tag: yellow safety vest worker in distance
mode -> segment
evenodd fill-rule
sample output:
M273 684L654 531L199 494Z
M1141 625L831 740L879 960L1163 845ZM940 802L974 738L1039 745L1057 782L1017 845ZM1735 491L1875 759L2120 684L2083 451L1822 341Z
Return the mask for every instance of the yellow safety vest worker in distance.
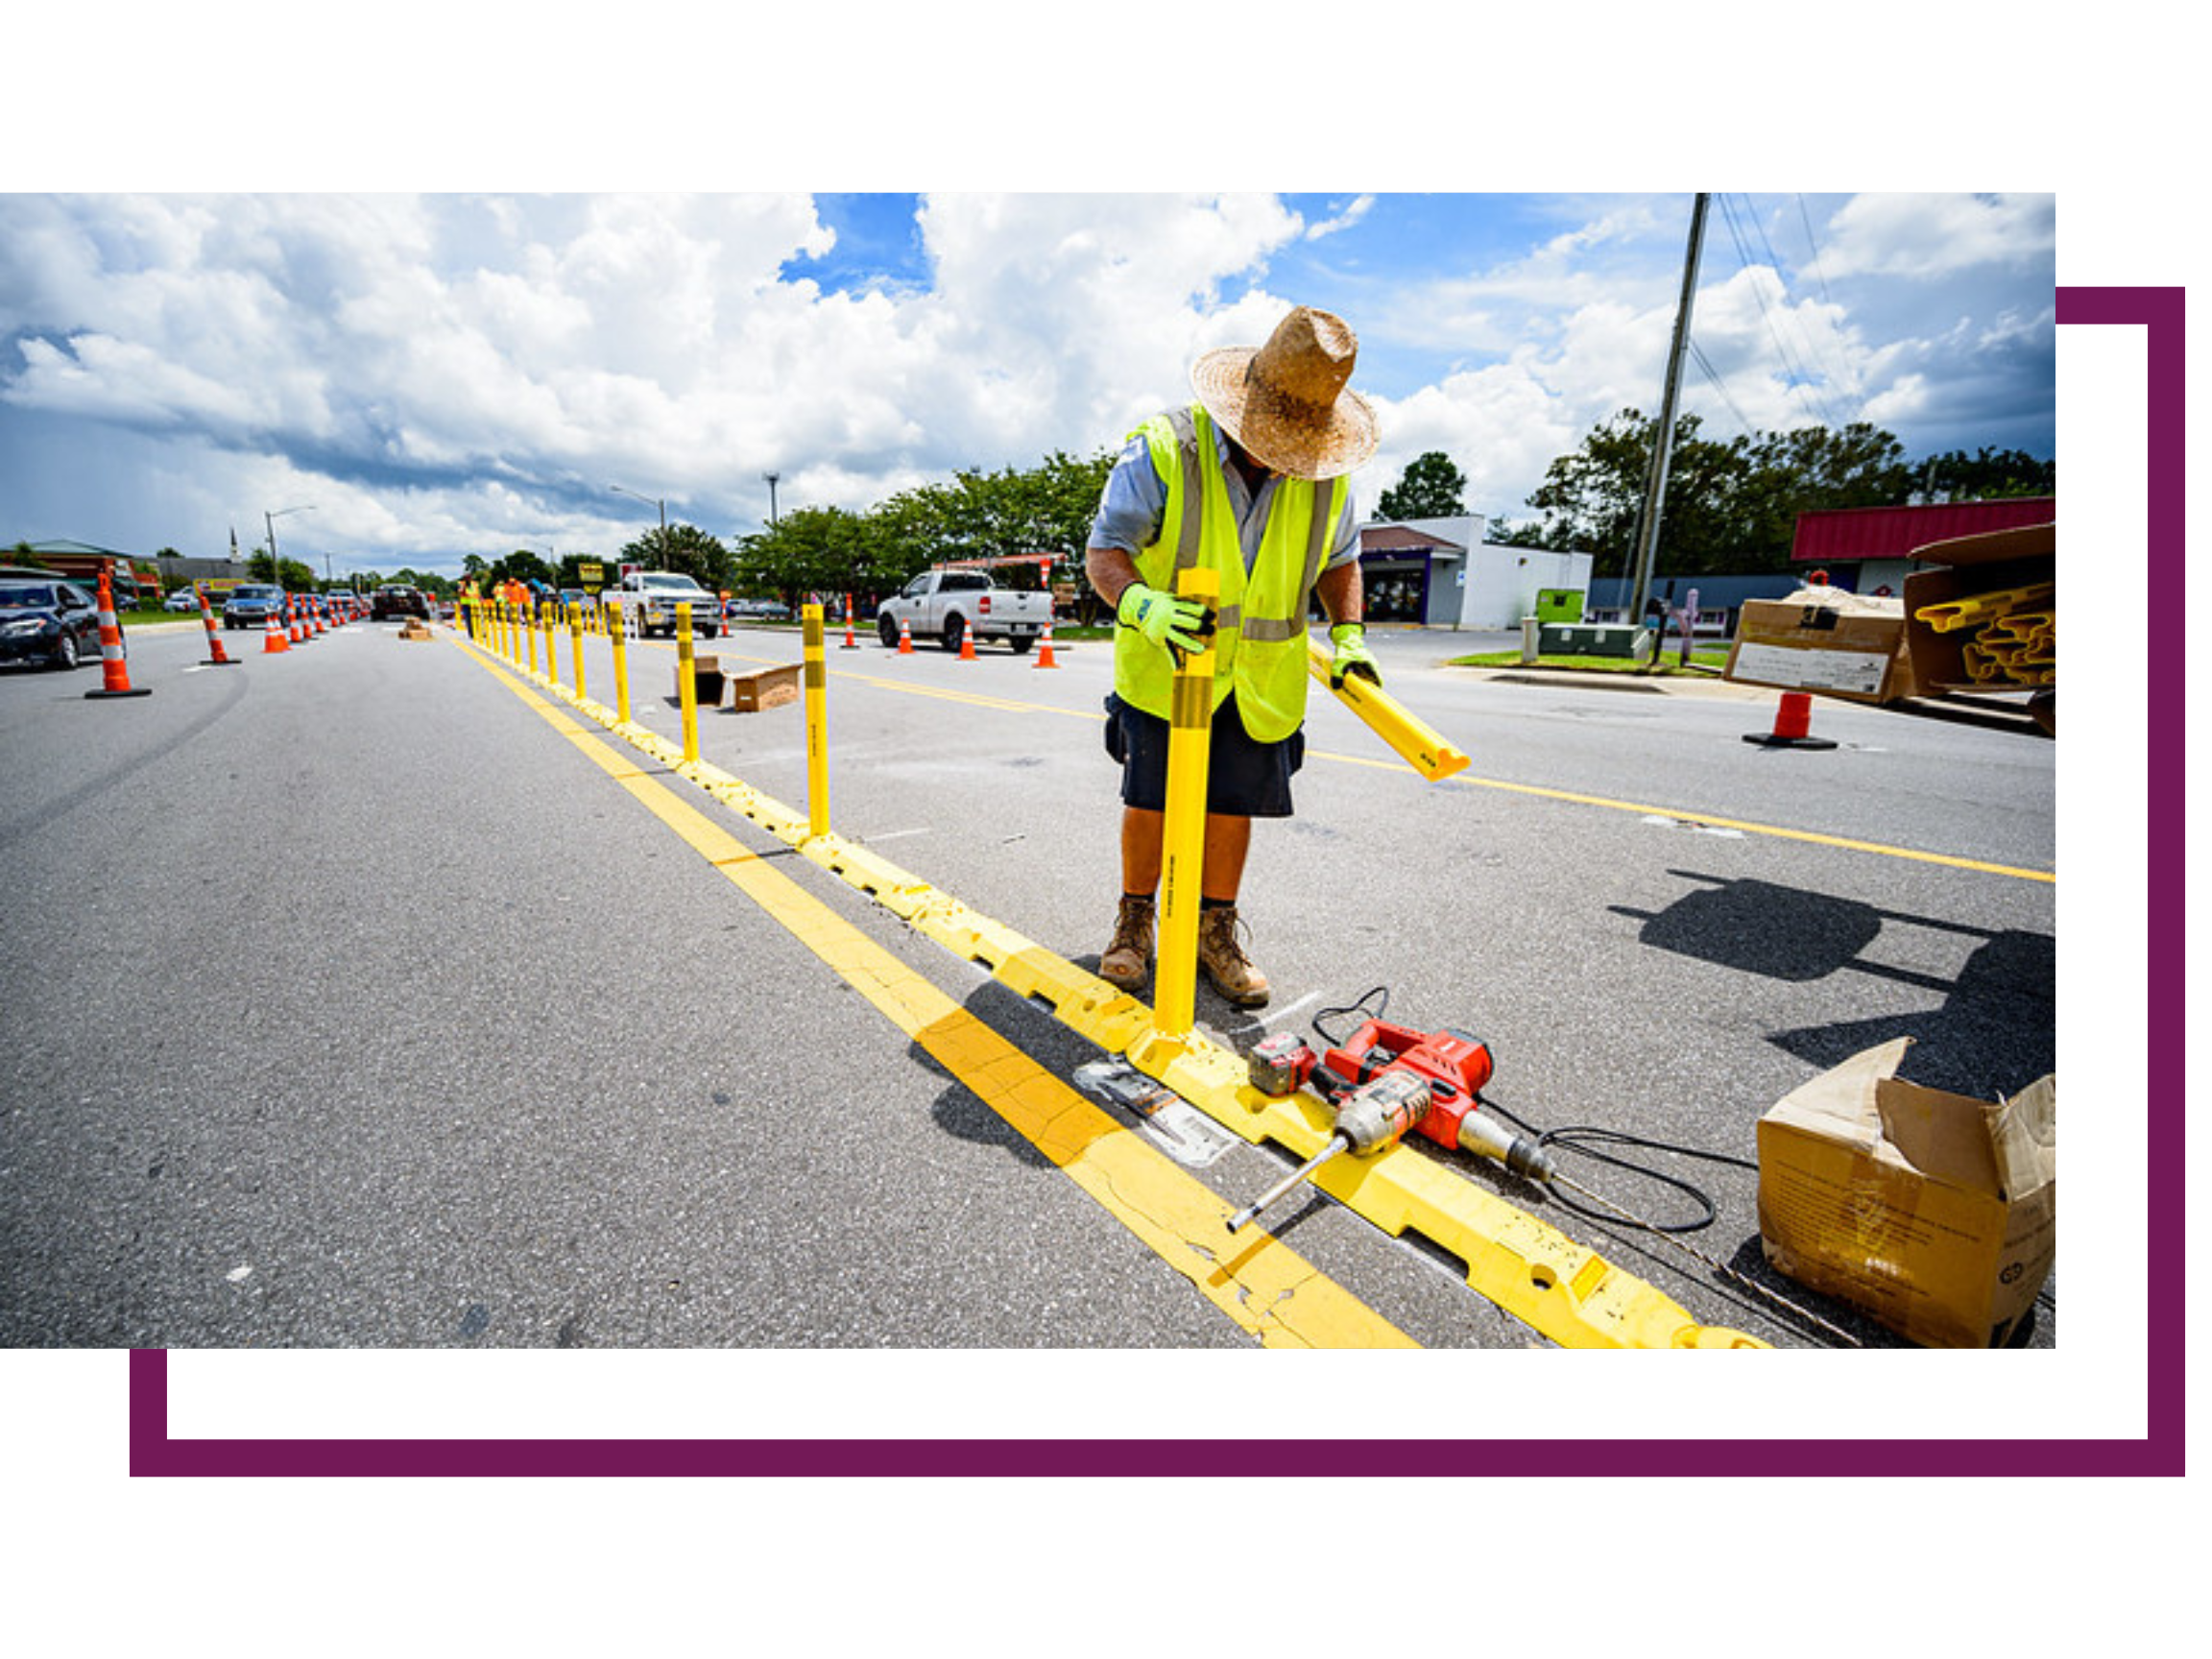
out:
M1211 566L1219 577L1212 708L1215 710L1234 690L1243 727L1256 741L1280 742L1297 730L1304 719L1308 681L1307 611L1314 582L1326 563L1348 496L1339 480L1306 481L1279 476L1252 567L1247 571L1211 418L1195 404L1156 417L1140 428L1167 494L1158 538L1134 558L1143 584L1173 594L1179 569ZM1174 670L1171 656L1132 628L1116 630L1115 689L1126 703L1164 719L1169 718Z

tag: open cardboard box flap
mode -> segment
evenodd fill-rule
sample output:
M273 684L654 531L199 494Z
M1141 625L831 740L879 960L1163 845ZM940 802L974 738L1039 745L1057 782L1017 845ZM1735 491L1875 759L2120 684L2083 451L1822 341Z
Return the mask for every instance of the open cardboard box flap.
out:
M2055 1261L2056 1078L2047 1075L2007 1100L1988 1102L1927 1088L1895 1075L1912 1041L1908 1036L1864 1051L1800 1086L1771 1107L1759 1123L1761 1239L1770 1262L1790 1276L1856 1304L1913 1339L1940 1345L1976 1345L2006 1334L2028 1309Z
M2022 558L2055 555L2056 549L2056 521L1956 538L1921 545L1912 551L1911 558L1923 564L1960 566L1996 563Z

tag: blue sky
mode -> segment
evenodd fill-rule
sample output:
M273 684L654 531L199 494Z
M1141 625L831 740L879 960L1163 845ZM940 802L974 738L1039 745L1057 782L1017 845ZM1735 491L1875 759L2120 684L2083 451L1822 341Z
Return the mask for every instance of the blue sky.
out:
M1552 460L1623 407L1656 408L1690 224L1691 194L12 194L0 202L0 537L206 553L257 540L265 513L299 504L282 542L339 567L454 569L468 552L614 550L649 514L616 484L725 539L758 529L778 472L777 505L867 506L966 467L1025 467L1055 450L1092 454L1185 390L1189 362L1211 346L1256 343L1294 302L1337 311L1361 339L1358 385L1380 407L1383 447L1357 483L1369 505L1418 453L1440 448L1469 476L1471 509L1511 519ZM1715 435L1864 419L1898 435L1911 455L1988 445L2052 454L2056 441L2054 197L1764 193L1718 195L1704 244L1686 402Z

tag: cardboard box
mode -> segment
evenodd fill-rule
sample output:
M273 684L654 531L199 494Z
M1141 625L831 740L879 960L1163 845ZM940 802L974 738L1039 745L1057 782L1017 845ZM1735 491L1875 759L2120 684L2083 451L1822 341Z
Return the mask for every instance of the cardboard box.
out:
M1950 540L1915 548L1912 559L1935 567L1913 571L1903 584L1907 637L1916 678L1924 688L1992 690L2055 687L2056 544L2055 522ZM1932 607L1958 607L1980 597L2045 587L2055 590L2014 607L2002 607L1987 617L1968 616L1967 625L1944 628L1920 614ZM2022 625L2016 635L2003 626L2007 618L2048 619L2034 626ZM2048 640L2051 651L2003 649L2032 640Z
M1800 1087L1769 1109L1757 1125L1760 1237L1768 1262L1794 1280L1860 1307L1891 1330L1929 1346L1980 1347L2008 1339L2056 1263L2056 1076L2045 1076L2008 1101L1992 1103L1917 1086L1895 1076L1911 1039L1901 1038L1856 1056Z
M720 669L717 656L695 654L692 660L695 700L698 707L713 708L718 706L724 694L726 677ZM671 696L681 701L684 688L684 667L680 661L674 668Z
M1886 703L1915 695L1918 688L1905 642L1904 602L1859 595L1827 587L1808 587L1785 600L1749 600L1743 604L1724 678L1734 682L1813 692L1870 703Z
M802 664L785 664L750 674L731 674L727 676L730 692L729 708L739 712L759 711L798 701L801 695Z

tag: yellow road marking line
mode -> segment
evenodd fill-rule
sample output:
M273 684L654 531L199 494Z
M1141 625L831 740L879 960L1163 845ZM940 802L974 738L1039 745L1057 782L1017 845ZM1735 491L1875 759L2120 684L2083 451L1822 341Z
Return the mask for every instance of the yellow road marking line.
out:
M1022 1134L1090 1196L1263 1346L1328 1348L1414 1347L1419 1345L1287 1246L1262 1231L1232 1246L1223 1224L1231 1206L794 882L638 766L486 656L483 662L521 699Z
M1661 815L1681 821L1765 836L2054 884L2056 872L2006 865L1858 839L1742 820L1716 817L1679 808L1637 804L1575 792L1463 775L1442 781L1437 786L1467 785L1645 815ZM1103 722L1104 713L987 697L978 694L916 685L851 670L831 671L879 687L1013 712L1043 712ZM1408 770L1404 761L1309 749L1309 758L1397 772ZM774 660L747 657L744 661L766 661Z

